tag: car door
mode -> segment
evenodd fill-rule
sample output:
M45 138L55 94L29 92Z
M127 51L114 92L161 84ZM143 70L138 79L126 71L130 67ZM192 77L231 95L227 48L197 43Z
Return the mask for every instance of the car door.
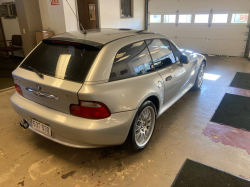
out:
M187 76L187 71L185 67L178 61L177 61L175 57L172 49L169 42L167 40L163 39L156 39L152 40L148 40L147 42L148 46L156 72L157 70L164 82L164 104L167 103L173 99L182 89L185 85Z
M195 58L189 58L191 54L192 55L196 55L191 52L193 51L187 51L186 49L185 54L186 55L187 55L189 60L189 63L187 64L181 64L182 66L183 71L186 71L180 77L182 80L182 88L181 86L180 91L188 85L192 79L191 79L194 75L195 77L195 68L194 70L196 63L197 65L197 59ZM170 41L168 41L174 54L176 61L176 62L180 64L180 60L179 60L182 53L175 44L174 44ZM187 54L188 52L190 54Z

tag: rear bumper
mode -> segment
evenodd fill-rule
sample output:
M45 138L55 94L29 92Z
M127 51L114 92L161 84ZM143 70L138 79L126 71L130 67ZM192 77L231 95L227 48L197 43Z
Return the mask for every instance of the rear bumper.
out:
M30 124L29 128L35 132L51 140L67 146L78 148L91 148L108 146L115 145L119 145L124 143L127 137L131 125L137 110L130 111L112 114L109 118L104 119L100 120L94 120L82 118L74 116L54 110L36 103L25 98L16 93L11 96L10 100L15 111ZM39 132L33 129L31 124L32 118L36 119L44 123L48 124L51 128L52 136L50 137Z

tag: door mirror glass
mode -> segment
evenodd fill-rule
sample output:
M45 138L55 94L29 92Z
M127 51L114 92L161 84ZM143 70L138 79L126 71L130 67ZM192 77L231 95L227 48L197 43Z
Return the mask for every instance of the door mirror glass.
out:
M180 62L184 64L188 64L189 62L188 57L187 56L182 54L180 57Z

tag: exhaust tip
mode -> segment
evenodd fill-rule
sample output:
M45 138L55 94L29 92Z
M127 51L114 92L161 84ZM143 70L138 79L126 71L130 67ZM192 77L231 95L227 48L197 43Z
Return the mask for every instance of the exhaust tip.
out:
M20 126L24 128L25 129L29 128L29 126L28 122L24 119L20 122Z

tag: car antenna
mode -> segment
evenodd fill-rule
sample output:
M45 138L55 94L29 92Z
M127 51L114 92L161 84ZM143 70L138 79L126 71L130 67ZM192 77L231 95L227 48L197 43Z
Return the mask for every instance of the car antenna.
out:
M87 34L86 30L84 29L78 18L76 14L73 10L68 1L69 0L66 0L68 4L75 16L83 32L83 34Z

